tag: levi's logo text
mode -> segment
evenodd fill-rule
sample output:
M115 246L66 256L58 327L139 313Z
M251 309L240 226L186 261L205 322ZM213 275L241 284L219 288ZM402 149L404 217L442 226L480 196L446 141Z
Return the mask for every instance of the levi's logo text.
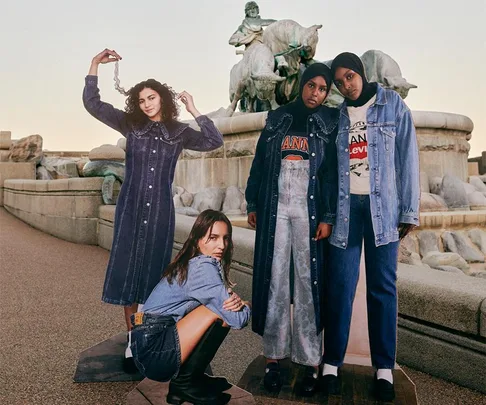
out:
M358 121L350 128L349 135L350 170L355 176L362 177L369 177L368 147L367 136L367 130L366 122L362 121Z

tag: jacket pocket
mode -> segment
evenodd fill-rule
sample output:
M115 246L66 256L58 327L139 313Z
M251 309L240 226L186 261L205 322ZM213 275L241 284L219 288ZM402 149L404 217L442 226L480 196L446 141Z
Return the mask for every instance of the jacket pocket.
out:
M381 135L382 134L385 146L385 150L388 151L394 147L395 140L396 134L396 127L387 126L385 127L379 127L380 131Z

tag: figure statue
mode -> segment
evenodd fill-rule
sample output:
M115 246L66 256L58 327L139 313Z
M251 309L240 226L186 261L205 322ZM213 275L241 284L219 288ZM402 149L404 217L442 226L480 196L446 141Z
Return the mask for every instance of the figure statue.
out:
M229 40L229 44L237 47L244 45L246 48L255 41L262 42L263 28L275 22L277 20L269 19L262 19L259 14L259 5L254 1L248 1L245 6L245 18L239 27L231 37Z

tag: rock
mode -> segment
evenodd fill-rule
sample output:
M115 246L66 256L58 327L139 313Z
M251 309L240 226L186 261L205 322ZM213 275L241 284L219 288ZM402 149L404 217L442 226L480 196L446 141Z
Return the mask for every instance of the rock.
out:
M434 268L437 270L439 270L454 273L464 275L466 274L461 270L456 267L452 266L439 266Z
M429 179L429 185L430 193L434 194L439 195L441 194L442 180L442 178L440 177L434 177Z
M481 278L486 279L486 271L474 271L469 274L469 275L473 277Z
M476 191L478 191L484 194L485 192L486 194L486 186L479 176L470 176L469 179L469 183L473 186L475 187Z
M467 195L469 205L471 210L485 210L486 208L486 196L482 193L478 191L475 191Z
M199 215L199 211L191 207L182 207L180 208L176 208L176 213L189 216L194 216L194 217Z
M417 237L413 234L408 234L405 238L400 241L400 245L405 247L408 251L412 252L419 253Z
M183 208L184 206L182 201L180 197L180 195L176 194L173 198L174 207L177 209L178 208Z
M45 166L38 166L36 169L36 179L39 180L52 180L53 178L53 177L50 173Z
M469 210L469 204L464 186L462 180L455 176L446 174L442 181L442 193L441 195L444 199L449 209L454 210Z
M183 194L185 190L183 187L172 185L172 195L173 197L177 195L179 195L179 196Z
M421 193L420 208L420 212L426 212L447 211L448 209L447 205L443 198L438 195L423 192Z
M431 251L422 258L422 262L428 265L433 268L436 268L440 266L450 266L458 268L461 270L468 270L469 266L467 262L457 253L444 253L436 251Z
M417 234L419 245L419 251L421 256L424 257L431 252L439 252L438 240L437 235L432 231L422 231Z
M212 151L207 152L203 152L186 149L183 152L183 156L182 154L183 159L191 159L212 158L224 158L224 146L222 146L217 149Z
M83 171L83 169L86 164L89 160L86 158L85 158L78 160L76 163L79 176L82 177L84 176Z
M476 245L481 252L486 255L486 232L480 229L471 229L473 230L469 230L468 235L474 245Z
M442 234L442 238L445 250L451 252L457 253L468 262L479 262L481 263L485 261L484 254L477 249L469 239L462 234L454 231L452 232L447 231Z
M32 135L21 139L17 141L11 145L9 159L15 162L34 162L38 164L42 160L43 154L42 150L43 140L40 135Z
M11 132L9 131L0 131L0 150L9 150L11 146L12 142L11 136Z
M422 171L420 171L420 184L421 192L426 193L430 193L430 188L428 175L426 172Z
M404 245L400 244L399 248L398 257L398 262L417 266L422 266L422 262L419 255L417 253L409 251Z
M233 142L229 142L225 145L226 153L226 158L247 156L251 156L255 155L256 149L257 138L253 138L249 139L238 140Z
M194 199L192 207L201 212L207 209L221 210L222 205L224 196L224 190L217 187L211 187L203 190L199 192L194 195Z
M184 191L184 193L182 193L180 197L182 202L185 207L189 207L192 205L194 198L193 194L188 192L189 191Z
M115 161L88 161L83 169L83 177L99 177L114 176L122 184L124 180L125 170L125 164Z
M118 162L123 162L125 159L125 151L119 147L112 145L102 145L102 146L92 149L89 154L89 160L92 161L105 161L103 160Z
M127 138L123 137L121 138L117 141L117 142L116 146L120 148L124 151L126 151L126 139Z
M237 215L241 214L241 205L244 200L244 196L239 189L235 186L231 186L226 189L226 193L222 209L223 212L228 215Z

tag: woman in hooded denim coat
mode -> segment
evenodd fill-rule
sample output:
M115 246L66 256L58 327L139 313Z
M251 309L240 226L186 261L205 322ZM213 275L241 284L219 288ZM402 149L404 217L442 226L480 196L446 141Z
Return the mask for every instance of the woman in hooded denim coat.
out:
M321 206L321 188L329 185L318 183L318 171L326 162L326 155L335 156L335 129L337 125L337 110L322 106L332 82L329 68L323 64L317 63L307 68L302 76L298 100L269 113L266 125L258 141L257 148L247 184L246 195L249 225L256 226L256 234L254 255L252 304L253 310L252 328L255 332L263 336L264 355L267 361L264 383L269 391L278 391L281 385L278 360L288 357L294 362L307 366L307 372L301 386L302 395L312 395L317 387L318 367L321 361L322 351L321 333L322 329L323 245L318 239L328 236L330 229L327 224L322 224L327 230L322 233L319 223L322 216L329 216L330 202ZM294 259L294 290L289 289L291 252ZM292 332L290 315L291 295L293 300L293 328Z
M102 300L108 303L124 306L125 320L128 331L128 343L124 363L126 371L136 371L130 349L130 316L136 312L138 304L143 304L160 279L163 270L170 262L174 236L175 214L171 190L177 159L183 148L201 151L210 151L223 145L223 137L209 118L199 113L195 106L191 95L184 91L177 96L200 126L201 131L194 130L187 124L177 121L178 110L175 93L167 86L152 79L137 84L129 92L125 111L118 110L111 105L101 101L97 81L98 65L117 61L122 58L113 50L106 49L93 58L83 93L83 102L89 113L127 138L125 179L122 185L116 206L113 242L104 285Z

